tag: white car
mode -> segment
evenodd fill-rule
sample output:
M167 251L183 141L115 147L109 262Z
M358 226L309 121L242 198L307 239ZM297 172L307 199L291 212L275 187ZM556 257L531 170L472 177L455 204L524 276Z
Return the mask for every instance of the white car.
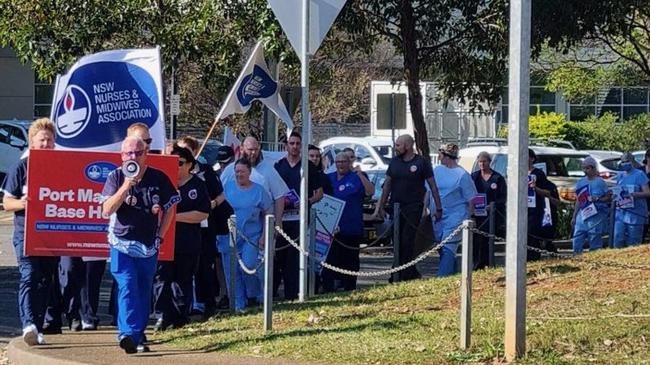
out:
M0 182L4 179L4 176L9 168L17 161L18 161L28 146L28 129L32 122L25 120L2 120L0 123L0 172L2 175Z
M589 155L584 152L564 148L531 146L537 157L537 164L543 164L542 167L548 177L557 187L561 199L567 201L575 201L575 185L579 178L584 176L581 166L582 160ZM459 164L470 173L479 169L476 158L481 151L487 151L492 157L492 161L491 165L492 169L498 172L507 178L508 146L504 146L484 145L465 148L459 151Z
M393 142L390 138L372 137L333 137L320 142L319 147L321 150L324 163L332 169L336 154L342 151L346 148L353 148L356 159L355 166L359 165L363 171L378 170L386 170L393 154Z
M618 166L622 153L617 151L597 150L584 150L583 152L587 153L596 160L597 164L598 164L597 168L600 176L607 181L609 180L614 181L619 172Z

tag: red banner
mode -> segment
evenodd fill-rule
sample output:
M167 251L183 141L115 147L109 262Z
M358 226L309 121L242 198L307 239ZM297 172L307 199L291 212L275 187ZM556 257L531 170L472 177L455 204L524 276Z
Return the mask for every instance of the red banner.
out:
M108 217L102 214L101 195L108 174L122 164L120 153L108 152L41 150L30 150L28 165L28 182L25 236L25 254L37 256L71 256L108 257L109 247L107 236ZM177 156L148 155L147 164L164 172L176 187L178 169ZM159 257L160 260L173 260L175 227L172 223L164 238Z

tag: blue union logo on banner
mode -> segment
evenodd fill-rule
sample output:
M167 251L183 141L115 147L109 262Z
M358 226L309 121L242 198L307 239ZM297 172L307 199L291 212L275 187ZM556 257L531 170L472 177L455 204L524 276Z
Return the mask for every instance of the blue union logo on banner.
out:
M261 67L255 65L251 74L244 76L237 91L237 97L240 104L244 107L248 107L255 99L263 99L271 96L276 92L277 84Z
M82 148L107 145L121 141L126 134L126 130L131 123L140 122L152 127L159 118L160 108L155 81L147 71L136 65L124 62L94 62L79 67L71 74L62 96L55 104L54 122L57 129L57 144L70 148Z

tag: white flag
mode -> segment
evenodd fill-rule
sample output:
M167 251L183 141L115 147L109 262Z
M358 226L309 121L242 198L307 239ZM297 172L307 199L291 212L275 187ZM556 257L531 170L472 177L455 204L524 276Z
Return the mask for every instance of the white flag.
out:
M235 84L229 93L217 116L217 119L224 118L232 114L247 112L254 100L259 100L269 109L287 124L288 131L293 129L293 123L284 103L278 91L279 88L277 82L270 76L264 56L262 43L258 42Z

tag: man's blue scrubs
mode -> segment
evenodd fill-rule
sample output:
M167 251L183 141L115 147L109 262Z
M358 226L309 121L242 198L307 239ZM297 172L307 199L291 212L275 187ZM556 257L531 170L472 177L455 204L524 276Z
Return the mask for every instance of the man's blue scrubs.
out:
M180 200L178 193L169 178L162 172L151 167L147 167L141 181L131 189L129 195L116 212L110 217L108 238L110 245L111 271L117 284L117 303L118 311L117 322L119 337L130 336L136 344L141 344L150 312L152 288L158 255L158 248L156 244L159 226L159 215L155 213L154 206L159 206L161 211L166 211ZM124 181L124 175L119 168L109 174L102 194L105 199L115 194Z

